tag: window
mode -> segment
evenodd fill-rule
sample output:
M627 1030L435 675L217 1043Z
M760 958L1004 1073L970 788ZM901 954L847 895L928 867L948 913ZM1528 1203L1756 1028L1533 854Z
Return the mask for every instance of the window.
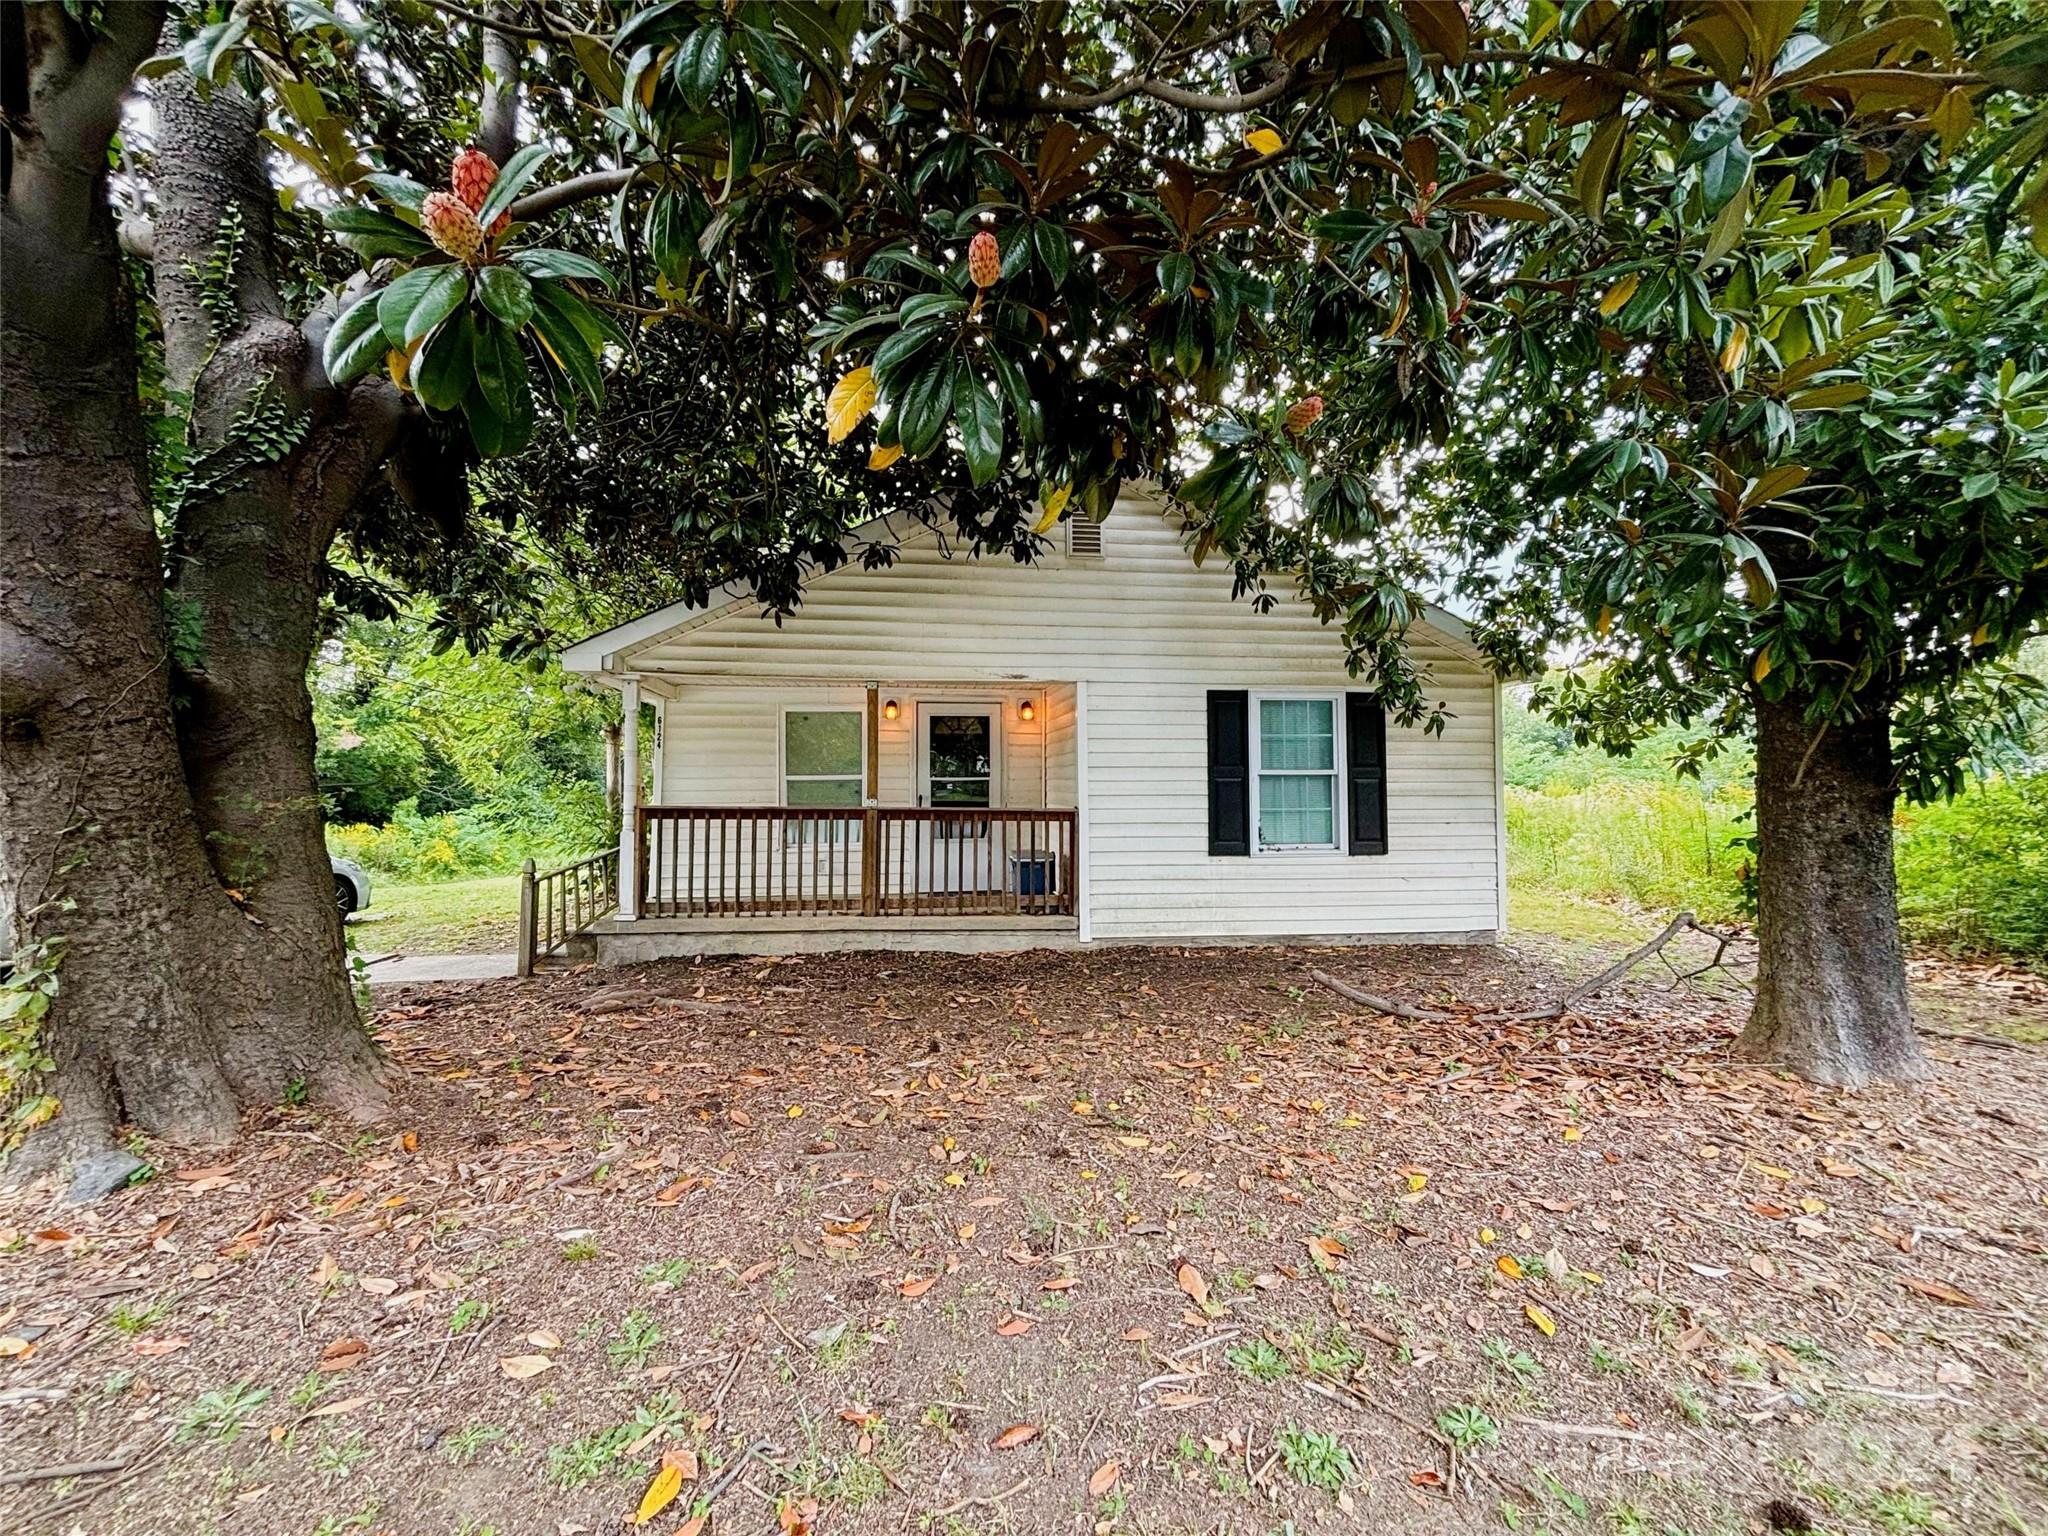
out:
M1262 697L1256 700L1255 763L1257 848L1262 851L1295 850L1334 850L1339 846L1337 709L1335 697Z
M864 721L860 711L790 709L785 712L783 752L784 804L791 806L859 806L863 803L865 778Z

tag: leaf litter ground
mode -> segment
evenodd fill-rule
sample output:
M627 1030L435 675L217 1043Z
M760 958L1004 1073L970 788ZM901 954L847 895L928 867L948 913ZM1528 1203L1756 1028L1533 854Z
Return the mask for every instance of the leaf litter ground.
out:
M1635 984L1555 1021L1415 1023L1368 1016L1307 980L1314 967L1382 995L1478 1015L1543 1001L1612 954L1534 941L1503 949L1132 950L984 958L877 954L668 965L388 992L373 1023L402 1076L389 1121L366 1130L283 1105L227 1156L176 1158L154 1178L83 1212L32 1188L0 1204L0 1479L84 1463L95 1471L0 1484L0 1529L100 1533L242 1533L935 1532L1608 1531L2040 1531L2048 1505L2048 1422L2040 1406L2048 1054L2020 1043L2048 1021L2048 989L2028 973L1933 964L1917 980L1945 1001L1933 1086L1847 1095L1728 1061L1741 993Z

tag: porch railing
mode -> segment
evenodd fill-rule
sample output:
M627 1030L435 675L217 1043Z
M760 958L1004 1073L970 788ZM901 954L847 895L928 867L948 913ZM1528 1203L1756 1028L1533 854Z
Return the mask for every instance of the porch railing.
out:
M574 863L546 871L537 871L533 859L525 860L520 872L516 971L519 976L530 975L537 960L565 946L570 938L617 908L619 899L619 850L615 847Z
M639 911L647 917L735 917L829 915L878 917L967 916L1073 916L1079 836L1076 811L1059 809L744 807L647 806L640 809Z

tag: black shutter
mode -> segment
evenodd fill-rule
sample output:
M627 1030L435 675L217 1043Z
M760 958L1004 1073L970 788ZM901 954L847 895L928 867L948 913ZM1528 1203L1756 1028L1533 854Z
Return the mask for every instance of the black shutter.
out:
M1352 855L1383 855L1387 853L1386 714L1374 693L1350 692L1346 694L1346 776L1349 829L1348 853Z
M1208 726L1208 799L1209 853L1213 856L1248 856L1250 852L1250 773L1248 692L1242 691L1210 690L1207 696Z

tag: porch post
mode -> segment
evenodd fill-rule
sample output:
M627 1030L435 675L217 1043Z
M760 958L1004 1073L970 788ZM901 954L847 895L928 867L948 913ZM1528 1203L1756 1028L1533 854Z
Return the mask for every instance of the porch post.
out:
M638 874L640 848L639 825L640 784L639 743L640 681L631 675L621 682L622 716L620 742L621 748L618 919L637 920L640 888Z
M1090 885L1090 855L1092 844L1088 718L1088 685L1084 679L1074 683L1076 782L1076 839L1074 881L1078 938L1083 945L1092 942L1092 907Z
M861 912L864 917L878 916L880 909L881 836L878 806L879 766L879 686L870 681L865 689L865 774L861 872Z

